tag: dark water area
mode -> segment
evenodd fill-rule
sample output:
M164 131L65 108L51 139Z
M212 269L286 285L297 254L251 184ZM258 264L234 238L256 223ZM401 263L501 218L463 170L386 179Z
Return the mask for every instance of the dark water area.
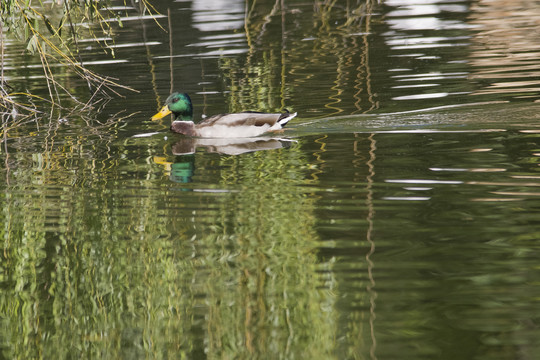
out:
M540 162L540 8L537 1L333 1L152 1L160 15L154 17L118 2L114 37L104 38L114 50L114 58L90 38L79 41L83 63L131 88L94 111L44 117L3 131L0 162L1 239L0 264L0 352L2 358L376 359L536 359L540 350L539 318ZM149 121L173 88L191 94L196 116L246 110L277 111L285 108L299 113L283 133L252 139L195 139L168 132L169 120ZM49 91L36 57L20 55L25 48L5 33L5 78L13 88L46 96ZM63 86L85 103L89 97L86 84L64 66L51 67Z

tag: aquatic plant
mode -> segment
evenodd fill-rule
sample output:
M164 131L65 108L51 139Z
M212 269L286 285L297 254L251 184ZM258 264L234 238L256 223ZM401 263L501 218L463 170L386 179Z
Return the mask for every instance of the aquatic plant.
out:
M62 98L68 98L84 109L91 108L102 99L109 97L111 93L118 95L118 89L131 89L118 83L115 79L97 74L86 67L80 55L79 40L92 38L114 57L114 51L110 46L114 31L111 19L118 18L118 13L111 10L111 1L91 1L59 0L52 2L35 4L29 1L17 0L2 0L0 11L0 63L2 69L0 75L0 112L3 118L7 116L13 119L39 114L39 107L36 103L46 102L53 108L62 108ZM17 91L9 85L4 72L6 61L4 50L6 46L22 46L21 53L39 57L48 92L47 98L28 92ZM67 69L82 79L87 85L90 95L89 100L83 103L72 94L58 78L51 68L58 65ZM140 12L153 12L154 8L145 0L138 2ZM121 27L121 21L117 22Z

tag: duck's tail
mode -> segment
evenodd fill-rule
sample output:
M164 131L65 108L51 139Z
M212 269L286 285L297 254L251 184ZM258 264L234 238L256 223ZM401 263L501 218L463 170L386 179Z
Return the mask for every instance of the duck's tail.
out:
M291 113L286 109L284 110L287 112L283 113L282 113L277 122L282 127L283 127L292 119L298 114L296 113Z

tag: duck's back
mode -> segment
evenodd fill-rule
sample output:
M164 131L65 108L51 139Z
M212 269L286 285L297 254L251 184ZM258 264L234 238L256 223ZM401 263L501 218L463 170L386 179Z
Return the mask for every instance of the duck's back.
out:
M271 113L266 113L247 111L246 112L227 114L220 114L211 116L197 125L204 126L210 126L223 125L235 127L238 126L254 126L256 127L268 125L272 126L275 124L282 114L278 113L275 114Z
M208 118L196 125L200 137L211 137L215 138L228 137L251 137L258 136L268 131L281 129L289 120L293 118L296 114L284 113L285 114L277 113L243 112L242 113L224 114L215 115Z

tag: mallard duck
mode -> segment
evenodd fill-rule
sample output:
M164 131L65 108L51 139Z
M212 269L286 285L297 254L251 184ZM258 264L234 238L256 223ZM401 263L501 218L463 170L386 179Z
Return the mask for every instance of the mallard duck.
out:
M191 100L188 94L175 92L168 97L165 104L161 110L151 118L154 120L158 120L172 113L174 115L174 119L170 127L171 131L189 136L207 138L234 138L255 137L269 131L275 131L280 130L298 113L290 113L287 111L283 113L265 113L249 111L239 113L223 114L211 116L196 124L193 121L193 108Z

